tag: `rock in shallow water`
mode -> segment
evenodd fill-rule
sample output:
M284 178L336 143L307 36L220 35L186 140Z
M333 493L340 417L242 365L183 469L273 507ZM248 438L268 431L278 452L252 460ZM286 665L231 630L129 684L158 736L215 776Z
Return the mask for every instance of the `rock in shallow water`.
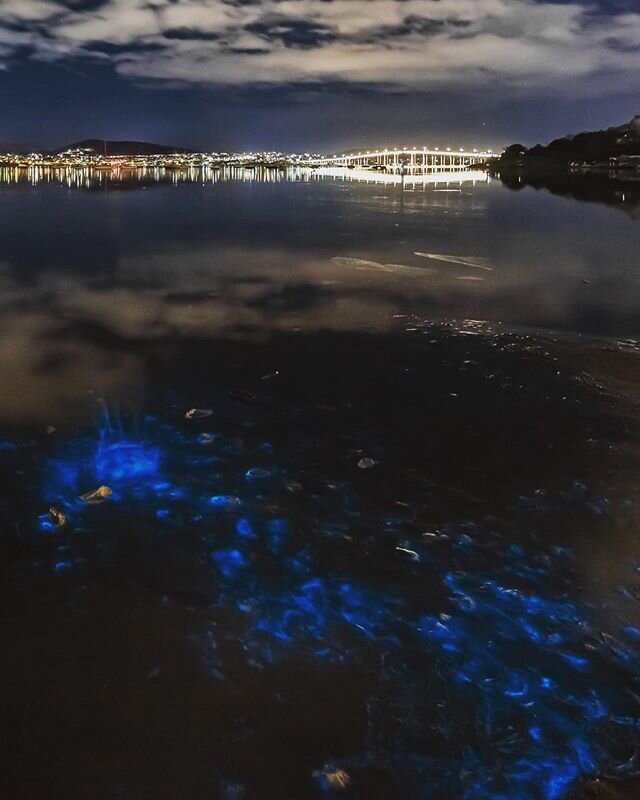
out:
M198 420L204 419L213 415L213 411L209 409L202 409L192 408L185 413L185 419L193 421Z
M112 496L113 492L109 486L103 485L96 489L80 495L80 500L88 504L95 504L103 502Z

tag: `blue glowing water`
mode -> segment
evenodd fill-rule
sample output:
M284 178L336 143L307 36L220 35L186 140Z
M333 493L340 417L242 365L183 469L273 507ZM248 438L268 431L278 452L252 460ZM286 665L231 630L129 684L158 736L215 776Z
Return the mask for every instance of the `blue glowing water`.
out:
M220 437L205 440L197 433L150 419L135 437L109 431L64 441L46 464L42 500L63 510L69 526L60 532L45 513L35 521L42 534L62 537L87 536L107 525L127 525L127 519L146 520L159 539L168 531L197 532L198 554L204 556L215 583L209 598L210 624L200 635L203 667L226 680L228 666L217 653L216 641L229 635L239 642L249 668L264 669L295 661L377 670L378 691L391 698L404 698L406 729L396 733L391 750L364 743L362 752L345 754L339 764L350 768L402 752L421 752L424 760L436 746L447 755L420 767L426 797L442 797L437 786L464 800L561 800L581 777L636 769L628 760L640 733L640 703L631 691L640 676L640 631L623 619L604 633L598 626L593 609L579 599L572 581L572 552L567 548L544 549L514 542L469 519L451 523L426 536L407 514L366 509L370 537L355 541L351 527L364 516L347 482L332 484L324 505L309 497L314 515L287 514L290 480L297 477L270 445L248 453ZM100 483L111 487L114 495L97 509L79 502L78 495ZM385 580L375 578L380 547L384 547L390 571ZM67 574L78 567L71 558L53 562L54 573ZM389 722L372 719L370 739L378 741ZM542 500L523 498L514 503L516 515L523 504ZM601 513L602 504L592 497L594 514Z
M146 480L158 474L160 459L160 453L158 447L149 447L137 442L121 441L110 443L101 440L94 462L95 475L98 481L116 484L139 480Z

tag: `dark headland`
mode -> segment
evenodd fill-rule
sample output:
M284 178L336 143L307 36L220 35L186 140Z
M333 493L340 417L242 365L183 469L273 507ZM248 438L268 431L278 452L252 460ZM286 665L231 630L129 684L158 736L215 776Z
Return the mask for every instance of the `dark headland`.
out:
M128 156L165 155L179 153L187 154L195 151L186 148L169 145L162 145L153 143L137 141L118 141L99 139L85 139L57 149L53 153L61 153L70 150L83 149L92 150L97 154L111 156Z
M602 203L622 208L635 216L640 208L640 114L627 123L603 130L582 133L557 139L546 145L539 144L529 148L519 143L508 146L503 154L488 165L490 171L508 187L518 192L528 186L583 201Z
M546 145L537 144L530 149L519 143L510 145L497 161L501 169L513 169L520 168L535 172L565 171L572 168L637 168L640 164L640 115L636 115L630 122L603 130L584 132L556 139Z

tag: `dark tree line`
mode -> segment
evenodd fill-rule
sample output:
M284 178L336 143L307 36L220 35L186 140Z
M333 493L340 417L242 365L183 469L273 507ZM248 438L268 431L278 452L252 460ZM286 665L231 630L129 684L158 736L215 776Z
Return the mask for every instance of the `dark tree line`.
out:
M573 162L606 162L610 157L631 156L640 156L640 116L636 116L630 123L605 130L580 133L576 135L564 137L554 140L547 145L538 144L530 149L519 143L508 146L500 160L503 166L534 164L536 162L546 162L550 165L565 166Z

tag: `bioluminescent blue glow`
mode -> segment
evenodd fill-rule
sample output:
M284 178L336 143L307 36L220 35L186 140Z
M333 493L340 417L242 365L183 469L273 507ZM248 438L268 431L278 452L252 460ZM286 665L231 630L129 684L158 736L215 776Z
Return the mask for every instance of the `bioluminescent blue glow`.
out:
M254 531L250 521L245 518L240 518L236 523L236 531L240 537L248 539L256 538L256 535Z
M517 543L467 519L426 532L411 514L362 506L346 479L306 493L304 473L280 462L272 445L249 447L218 434L211 437L147 420L140 437L108 434L67 440L51 456L45 468L43 500L63 508L69 525L61 532L45 513L36 520L37 529L48 536L109 541L115 527L126 528L131 519L159 540L169 532L190 543L194 560L210 573L212 590L207 600L211 626L199 634L203 668L220 680L233 679L215 640L233 636L251 667L270 670L288 662L310 662L338 669L356 666L375 676L372 685L405 715L396 730L385 716L370 723L379 740L393 739L393 752L424 753L446 745L446 758L429 761L424 788L442 786L461 800L561 800L583 776L638 771L631 756L640 735L640 704L632 691L640 677L640 629L630 620L610 614L605 631L572 582L572 550L556 542L552 547L530 546L523 534ZM113 498L91 509L76 501L79 493L102 483L114 488ZM516 516L533 503L535 519L559 498L534 494L515 503ZM587 514L601 515L603 504L589 497L586 486L580 496ZM73 572L74 562L66 557L51 564L55 573ZM360 763L370 757L364 752L345 754L341 764ZM301 488L292 502L291 481Z
M269 470L262 468L254 467L247 470L245 474L245 478L250 481L256 481L267 478L270 476Z
M37 519L37 527L40 532L49 534L54 533L59 529L52 520L51 516L48 513L39 515Z
M241 506L241 501L238 497L229 495L214 495L209 500L210 505L217 508L232 508Z
M218 551L214 551L211 555L212 562L215 564L223 575L228 578L235 578L238 570L248 566L248 561L241 551L233 548Z
M141 443L126 441L117 441L111 444L101 440L95 458L95 475L99 482L110 482L116 484L128 481L135 481L157 475L160 462L160 453L158 448L146 446Z
M106 485L116 493L139 489L158 481L160 477L160 448L156 445L134 439L127 439L124 435L102 430L97 439L83 437L66 443L49 461L45 484L45 496L69 508L73 506L77 496L93 489L100 484Z

